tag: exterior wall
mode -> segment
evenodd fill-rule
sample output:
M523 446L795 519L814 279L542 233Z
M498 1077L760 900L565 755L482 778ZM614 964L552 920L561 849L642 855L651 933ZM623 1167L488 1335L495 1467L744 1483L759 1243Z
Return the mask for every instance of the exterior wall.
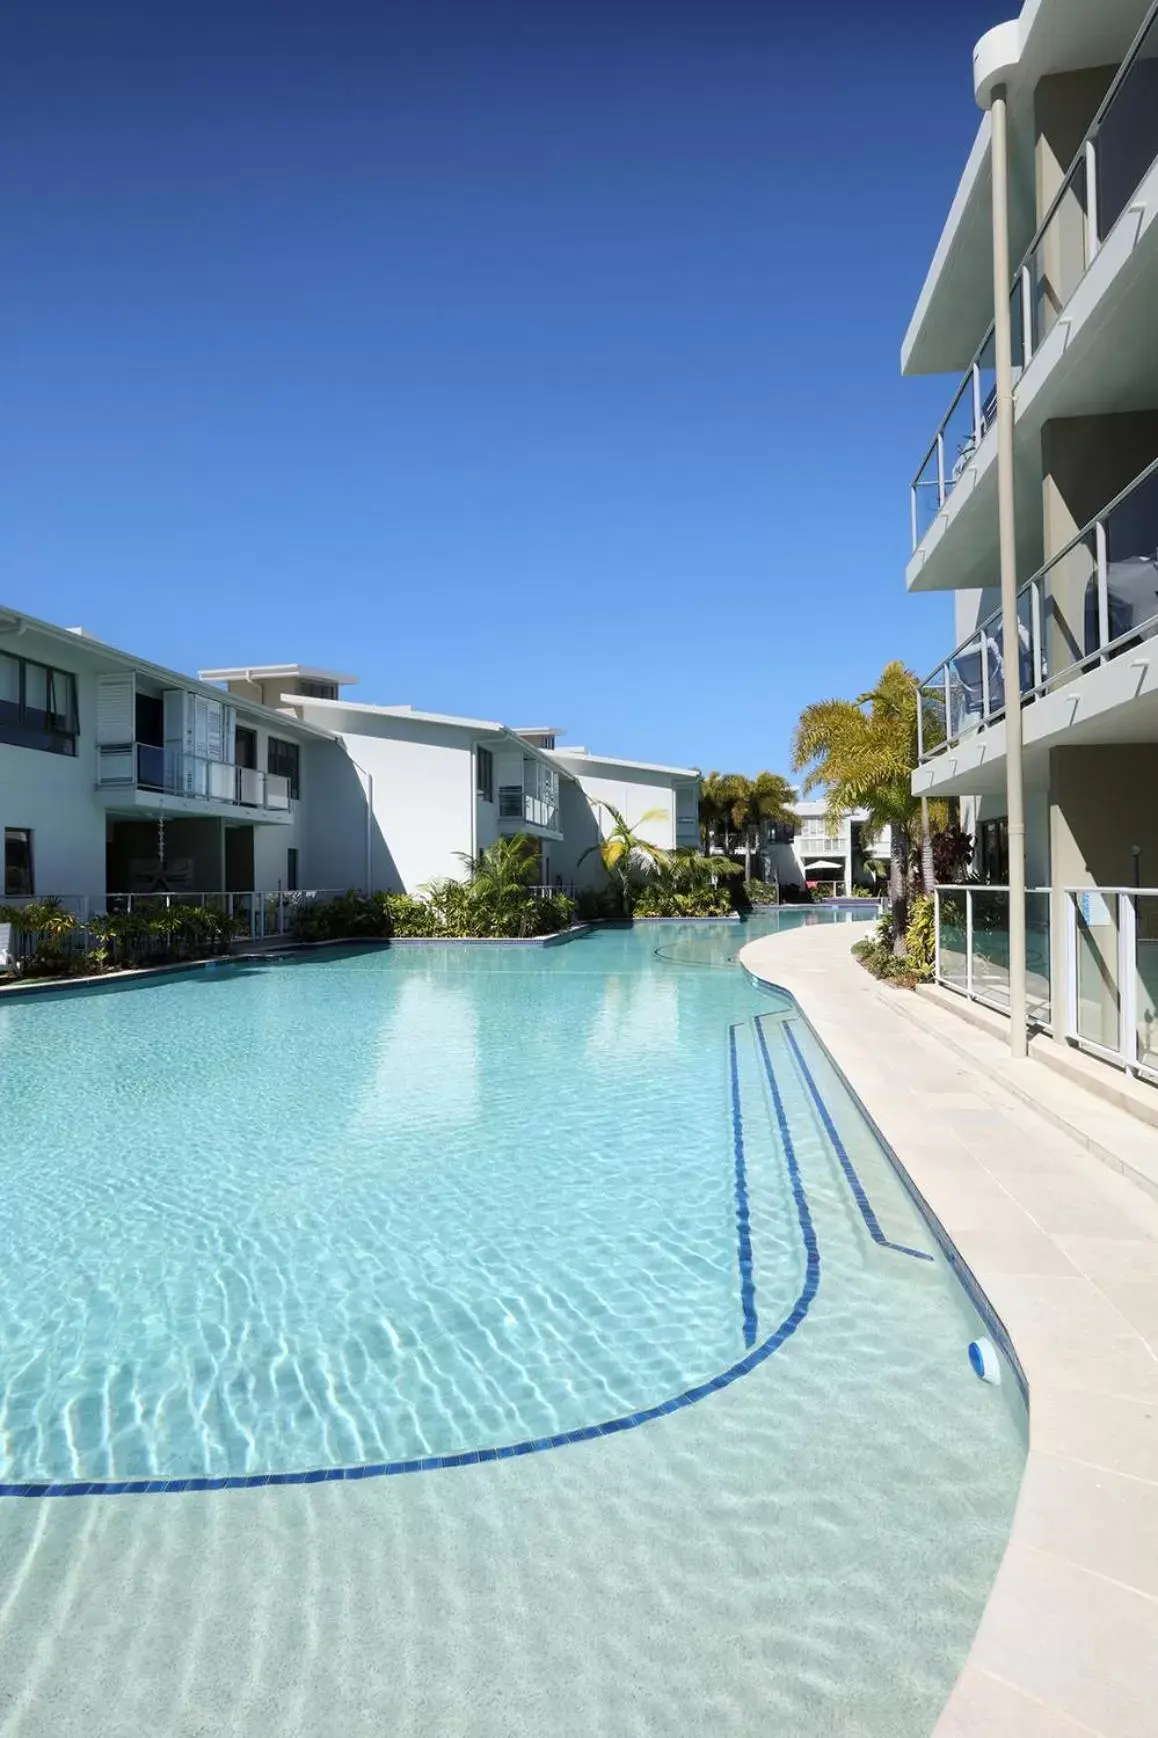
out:
M104 891L106 867L106 816L94 797L96 770L96 676L98 667L79 635L74 646L32 631L0 636L0 651L75 673L79 730L74 758L0 743L0 827L28 827L33 830L34 876L37 894L88 894Z
M472 733L464 728L400 718L348 713L329 713L353 761L373 780L371 884L375 890L417 892L431 880L462 877L465 869L459 853L470 855L476 847L475 826L478 811Z
M561 782L564 841L550 846L551 872L582 886L599 886L605 874L595 853L580 862L583 853L610 830L611 818L598 804L610 804L619 810L633 828L652 807L665 810L665 816L636 827L643 838L665 850L676 848L676 783L671 773L612 767L594 760L589 772L582 761L557 756L565 768L575 774L577 785L564 778Z

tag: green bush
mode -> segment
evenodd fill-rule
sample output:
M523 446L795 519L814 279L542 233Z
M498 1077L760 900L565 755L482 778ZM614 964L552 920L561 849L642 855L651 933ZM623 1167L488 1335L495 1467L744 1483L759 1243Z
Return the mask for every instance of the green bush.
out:
M924 982L932 980L935 970L936 937L934 899L931 894L921 894L914 898L910 905L905 948L905 964L915 980Z
M744 887L748 898L752 906L773 905L779 904L779 890L777 886L755 879L745 881Z
M664 885L660 878L643 886L633 911L636 917L684 917L689 918L729 916L733 910L729 895L725 890L709 888L686 891L679 891Z
M579 890L575 902L576 914L580 921L587 922L618 919L622 915L619 900L615 890L608 886L596 889L586 888Z
M328 901L312 901L300 903L293 915L292 930L295 940L307 942L322 942L352 939L388 939L392 932L391 915L386 894L367 895L351 890Z
M225 911L212 906L176 906L94 914L84 924L61 906L58 899L47 898L18 908L0 907L0 922L10 922L31 945L17 967L21 977L88 975L114 968L126 969L147 963L179 961L224 953L233 937L245 928L245 920L229 917Z

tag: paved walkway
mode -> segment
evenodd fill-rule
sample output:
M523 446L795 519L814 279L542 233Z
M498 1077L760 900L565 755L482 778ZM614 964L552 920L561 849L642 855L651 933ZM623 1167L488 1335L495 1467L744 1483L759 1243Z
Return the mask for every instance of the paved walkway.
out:
M965 1028L953 1012L873 981L850 956L850 931L819 926L750 943L740 957L750 970L796 995L807 1016L977 1278L1011 1336L1030 1386L1030 1451L1012 1535L968 1662L937 1728L938 1738L1064 1738L1087 1732L1110 1738L1152 1738L1158 1730L1158 1201L1002 1085L1003 1053L998 1039ZM1110 1107L1094 1105L1106 1150L1118 1140L1158 1139ZM1060 1114L1075 1088L1027 1062L1047 1115Z

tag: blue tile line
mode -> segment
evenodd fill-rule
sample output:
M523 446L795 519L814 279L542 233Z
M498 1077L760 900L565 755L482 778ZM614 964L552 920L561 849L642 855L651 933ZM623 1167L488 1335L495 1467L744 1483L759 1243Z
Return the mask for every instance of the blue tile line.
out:
M890 1240L885 1234L838 1132L828 1108L821 1095L790 1024L787 1020L783 1025L785 1035L845 1176L854 1199L872 1239L880 1246L919 1260L932 1262L935 1258L931 1254Z
M781 1096L763 1034L757 1021L757 1036L772 1097L806 1257L805 1281L794 1305L771 1335L726 1370L661 1403L596 1424L514 1444L397 1461L295 1472L90 1481L0 1482L0 1497L38 1498L200 1492L352 1481L479 1465L591 1441L641 1427L701 1401L731 1386L764 1363L789 1340L806 1318L820 1284L820 1259L816 1236Z
M729 1050L733 1138L735 1169L735 1193L739 1270L745 1346L750 1349L758 1339L758 1322L756 1306L742 1111L737 1048L737 1027L734 1023L729 1029Z

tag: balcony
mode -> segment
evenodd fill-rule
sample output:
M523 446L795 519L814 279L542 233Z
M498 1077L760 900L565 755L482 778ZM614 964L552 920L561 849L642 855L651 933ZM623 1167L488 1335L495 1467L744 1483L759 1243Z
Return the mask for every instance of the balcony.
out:
M1024 704L1038 701L1064 683L1135 650L1158 633L1158 464L1157 460L1064 549L1019 589L1018 600L1020 690ZM1004 716L1006 662L1001 613L995 613L922 683L918 721L920 758L923 764Z
M521 784L509 783L498 788L499 831L507 835L529 827L538 832L561 836L561 829L558 772L536 758L524 757ZM510 770L517 770L517 761Z
M150 799L163 796L176 799L191 812L204 812L204 804L261 812L262 819L289 820L293 806L287 777L142 743L98 747L96 788L110 798L121 792L132 796L133 806L148 807Z
M1093 262L1158 157L1158 8L1155 4L1113 81L1089 130L1014 276L1010 296L1015 382L1049 338ZM911 547L915 554L978 456L995 422L994 331L990 325L910 486Z

